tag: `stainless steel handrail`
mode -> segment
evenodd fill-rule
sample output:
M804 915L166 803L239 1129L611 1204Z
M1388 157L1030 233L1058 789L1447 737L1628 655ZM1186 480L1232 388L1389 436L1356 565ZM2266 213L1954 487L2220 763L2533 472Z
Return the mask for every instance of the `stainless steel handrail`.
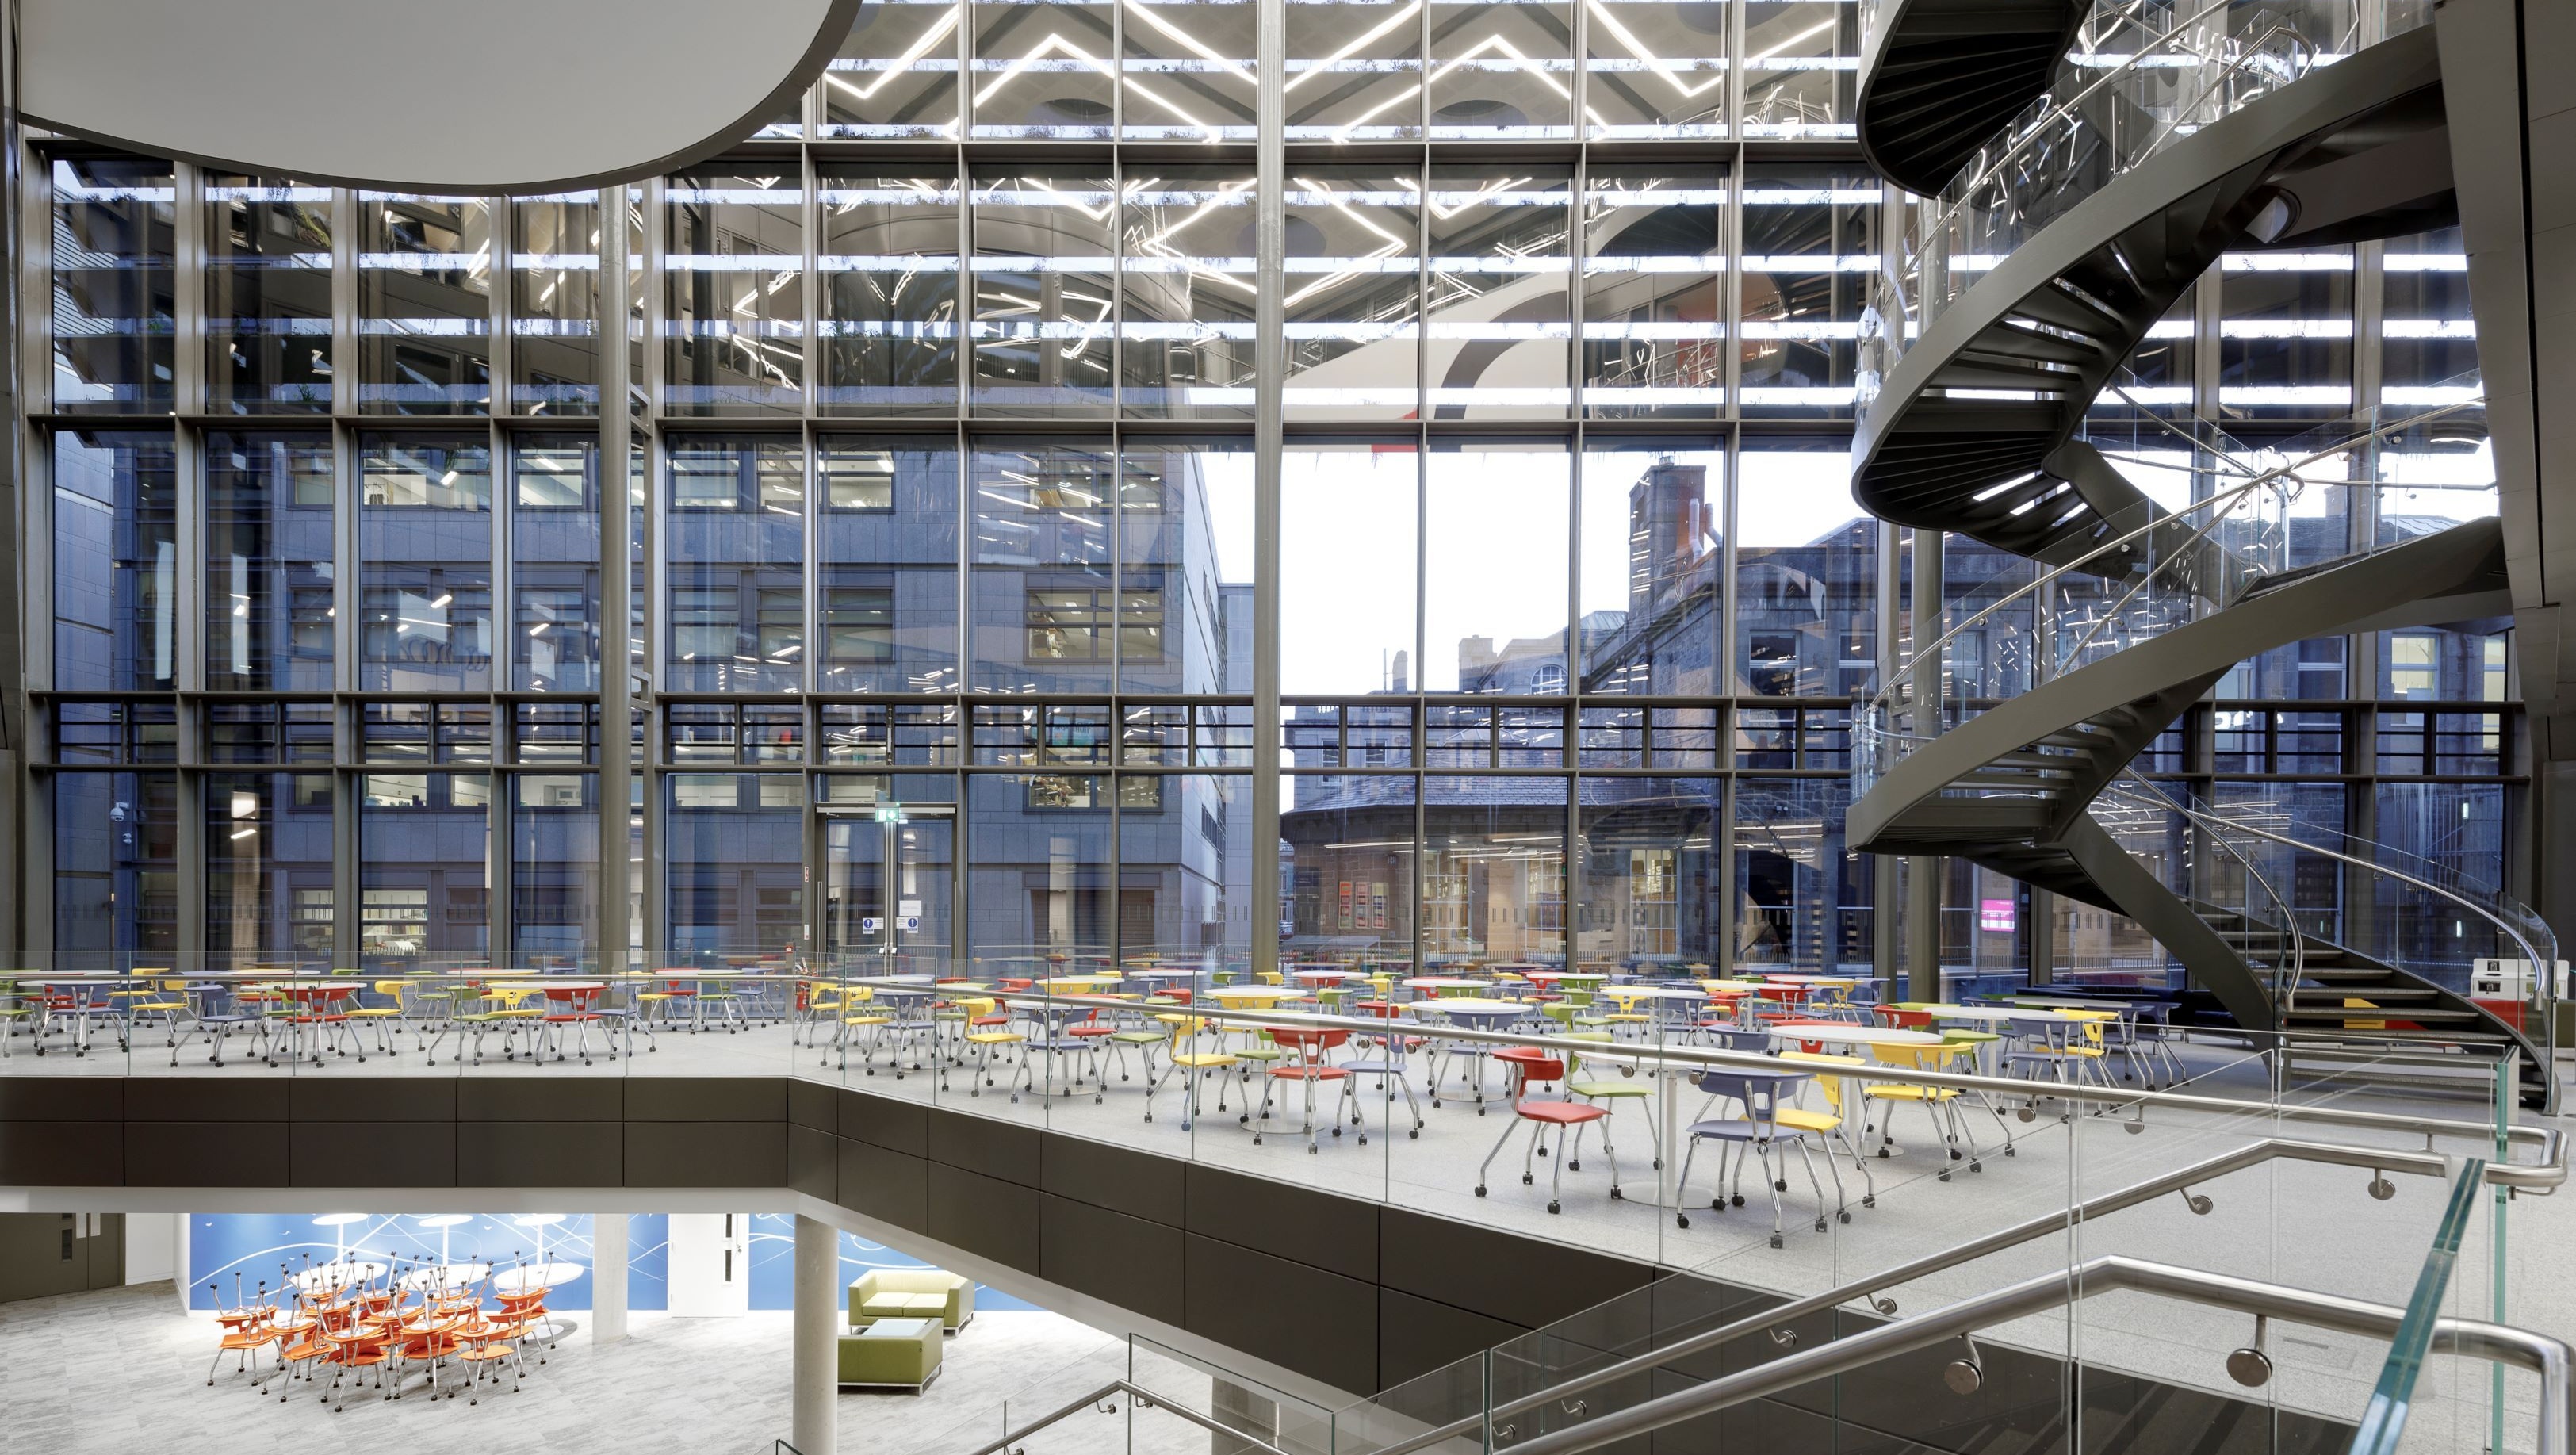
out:
M2404 1321L2401 1309L2254 1280L2116 1256L2105 1256L1601 1415L1574 1427L1513 1445L1514 1455L1572 1455L1860 1367L1894 1355L1937 1346L1991 1325L2062 1307L2098 1294L2125 1291L2154 1294L2267 1318L2378 1338L2391 1337ZM2457 1355L2519 1365L2539 1375L2543 1389L2536 1421L2536 1455L2568 1455L2576 1356L2565 1342L2533 1332L2479 1321L2445 1318L2435 1324L2434 1347Z
M2306 937L2290 901L2280 894L2251 858L2217 834L2213 841L2242 867L2247 875L2280 910L2281 930L2288 940L2289 953L2284 964L2274 966L2273 996L2276 1016L2287 1011L2290 998L2306 971ZM2114 786L2107 788L2103 796L2134 801L2155 800L2167 810L2196 821L2193 811L2166 794L2153 781L2131 775L2130 780L2144 787L2146 794L2132 793Z
M1104 1385L968 1454L973 1455L1000 1455L1019 1440L1071 1416L1093 1409L1100 1401L1123 1393L1139 1407L1149 1407L1171 1413L1224 1439L1270 1455L1288 1455L1287 1451L1121 1378Z
M1895 1314L1897 1304L1882 1291L2042 1237L2065 1233L2085 1223L2243 1169L2276 1160L2293 1160L2438 1177L2449 1175L2451 1160L2429 1152L2388 1153L2333 1144L2268 1138L2185 1167L1973 1238L1954 1246L1580 1374L1524 1396L1376 1450L1371 1455L1404 1455L1473 1431L1490 1419L1512 1416L1668 1364L1863 1298L1879 1315ZM2205 1215L2212 1205L2205 1197L2189 1203L2195 1213Z
M1538 1048L1601 1061L1685 1071L1698 1067L1806 1077L1817 1074L1817 1064L1724 1049L1632 1042L1604 1042L1422 1022L1292 1012L1231 1010L1195 1003L1184 1006L1097 996L1057 995L1032 992L969 992L1005 1001L1093 1010L1173 1014L1223 1024L1270 1028L1347 1030L1362 1035L1419 1034L1431 1039ZM2371 1129L2426 1138L2459 1137L2492 1144L2499 1138L2494 1123L2358 1110L2333 1105L2241 1100L2144 1089L2116 1089L2075 1082L2049 1082L1858 1063L1833 1067L1837 1077L1957 1088L2025 1099L2046 1098L2126 1109L2153 1106L2224 1116L2260 1116ZM2537 1161L2491 1166L2494 1183L2533 1192L2558 1187L2567 1177L2565 1133L2560 1128L2517 1124L2501 1129L2507 1145L2537 1148ZM882 978L845 977L830 984L921 986Z

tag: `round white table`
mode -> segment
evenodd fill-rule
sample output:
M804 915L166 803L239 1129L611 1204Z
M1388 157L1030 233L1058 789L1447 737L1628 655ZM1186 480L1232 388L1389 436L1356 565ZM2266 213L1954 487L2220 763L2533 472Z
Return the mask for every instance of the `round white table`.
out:
M402 1275L398 1282L404 1289L417 1290L436 1287L454 1291L463 1289L479 1282L491 1272L489 1264L478 1262L458 1262L431 1265L414 1269Z
M1256 1003L1254 1008L1259 1008L1275 1002L1311 999L1311 993L1298 987L1261 985L1215 987L1207 993L1209 998L1230 1004L1237 1002Z
M1840 1021L1783 1021L1763 1028L1776 1038L1825 1043L1879 1047L1923 1047L1945 1045L1947 1038L1931 1032Z
M336 1290L370 1281L385 1274L387 1266L380 1262L357 1261L322 1264L293 1274L290 1281L307 1293Z
M553 1288L575 1281L589 1271L584 1265L559 1262L549 1262L505 1269L492 1276L492 1288L497 1293L515 1293L534 1288Z

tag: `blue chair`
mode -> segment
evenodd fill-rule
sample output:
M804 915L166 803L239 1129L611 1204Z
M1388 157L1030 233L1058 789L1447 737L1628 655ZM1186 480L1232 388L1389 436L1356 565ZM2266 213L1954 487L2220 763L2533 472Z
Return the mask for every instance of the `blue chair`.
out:
M1713 1097L1739 1101L1745 1114L1740 1118L1695 1121L1686 1131L1691 1140L1679 1186L1685 1189L1698 1145L1704 1140L1721 1143L1719 1183L1727 1189L1711 1201L1713 1211L1745 1205L1740 1186L1744 1161L1757 1158L1771 1186L1775 1220L1770 1241L1772 1248L1784 1247L1782 1194L1786 1189L1785 1169L1773 1160L1781 1145L1797 1146L1817 1199L1816 1231L1825 1231L1828 1223L1809 1145L1812 1133L1777 1120L1804 1082L1812 1078L1807 1074L1750 1074L1709 1071L1696 1078L1701 1089ZM1678 1227L1690 1226L1686 1212L1677 1214ZM1734 1179L1729 1183L1726 1168L1730 1157L1734 1164Z

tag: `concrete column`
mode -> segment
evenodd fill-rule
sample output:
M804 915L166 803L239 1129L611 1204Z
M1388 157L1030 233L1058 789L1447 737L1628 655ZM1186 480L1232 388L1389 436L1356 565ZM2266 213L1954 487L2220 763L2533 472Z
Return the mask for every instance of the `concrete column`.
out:
M630 1253L628 1214L621 1212L603 1212L595 1215L593 1231L593 1304L591 1330L593 1344L610 1344L627 1338Z
M837 1455L837 1340L842 1322L838 1230L818 1220L800 1215L795 1220L793 1343L793 1393L790 1443L803 1455Z

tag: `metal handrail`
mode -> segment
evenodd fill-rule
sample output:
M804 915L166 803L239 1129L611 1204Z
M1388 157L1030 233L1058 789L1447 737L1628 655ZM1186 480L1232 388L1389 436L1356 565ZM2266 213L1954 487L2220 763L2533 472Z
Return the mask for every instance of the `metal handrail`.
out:
M2403 1309L2247 1279L2111 1255L2041 1276L1624 1408L1514 1446L1515 1455L1572 1455L1861 1367L1895 1355L1939 1346L1991 1325L2063 1307L2098 1294L2125 1291L2154 1294L2256 1316L2377 1338L2391 1337L2403 1324ZM2513 1363L2538 1374L2543 1387L2536 1423L2536 1455L2569 1455L2576 1355L2563 1340L2483 1321L2445 1318L2435 1323L2434 1346L2461 1356Z
M2540 956L2533 944L2516 926L2465 896L2405 872L2363 858L2208 813L2175 805L2176 809L2195 820L2318 855L2394 879L2436 895L2491 922L2511 936L2533 968L2534 986L2545 983L2547 966L2553 962Z
M1289 1455L1276 1446L1121 1378L1107 1383L999 1439L977 1448L968 1455L1001 1455L1017 1441L1073 1415L1093 1409L1102 1400L1124 1393L1139 1407L1164 1410L1225 1439L1271 1455Z
M2089 1221L2181 1191L2195 1215L2205 1215L2215 1204L2207 1196L2192 1197L2189 1188L2248 1167L2280 1159L2369 1168L2376 1174L2393 1171L2438 1177L2450 1175L2451 1160L2430 1152L2390 1152L2289 1139L2268 1138L2190 1165L1976 1237L1953 1247L1860 1278L1595 1369L1375 1451L1371 1455L1404 1455L1478 1429L1487 1420L1512 1416L1717 1348L1754 1334L1778 1330L1811 1314L1829 1311L1856 1300L1866 1300L1879 1315L1894 1315L1898 1305L1882 1291L2042 1237L2063 1234Z
M2290 999L2305 973L2306 937L2291 902L2278 891L2251 858L2220 834L2212 834L2212 841L2239 864L2247 875L2280 910L2281 927L2288 939L2288 955L2284 964L2274 966L2273 996L2276 1014L2287 1011ZM2150 797L2167 809L2197 823L2197 815L2149 780L2131 775L2128 779L2147 790L2144 795L2113 787L2106 788L2104 796L2139 802Z
M1894 712L1899 688L1912 686L1917 664L1935 658L1958 635L2015 602L2104 555L2156 530L2223 503L2231 509L2257 488L2285 476L2299 479L2304 468L2394 432L2465 410L2485 408L2483 395L2380 425L2364 433L2341 439L2296 461L2257 474L2228 490L2164 515L2108 541L2073 562L2049 569L1955 625L1927 646L1913 652L1906 663L1895 671L1864 712L1869 715ZM2382 548L2374 545L2335 559L2346 560L2374 554ZM2218 518L2194 532L2193 540L2200 540Z
M1544 1049L1590 1059L1682 1071L1698 1068L1803 1076L1816 1075L1816 1064L1717 1048L1630 1042L1601 1043L1558 1035L1530 1034L1442 1024L1297 1012L1229 1010L1207 1005L1146 1002L1095 995L1059 995L1032 991L974 992L1012 1003L1058 1005L1074 1009L1172 1014L1215 1023L1275 1029L1345 1030L1364 1035L1419 1034L1431 1039ZM2244 1100L2147 1089L2117 1089L2078 1082L2050 1082L1862 1063L1835 1066L1832 1073L1844 1079L1956 1088L2025 1099L2040 1097L2130 1110L2156 1106L2220 1116L2252 1115L2371 1129L2424 1138L2461 1137L2492 1145L2499 1137L2494 1123L2359 1110L2338 1105ZM2535 1193L2555 1188L2567 1180L2566 1137L2558 1127L2516 1124L2501 1129L2505 1143L2536 1148L2533 1162L2496 1164L2489 1176L2496 1184ZM845 977L830 983L851 985L918 984L879 977Z

